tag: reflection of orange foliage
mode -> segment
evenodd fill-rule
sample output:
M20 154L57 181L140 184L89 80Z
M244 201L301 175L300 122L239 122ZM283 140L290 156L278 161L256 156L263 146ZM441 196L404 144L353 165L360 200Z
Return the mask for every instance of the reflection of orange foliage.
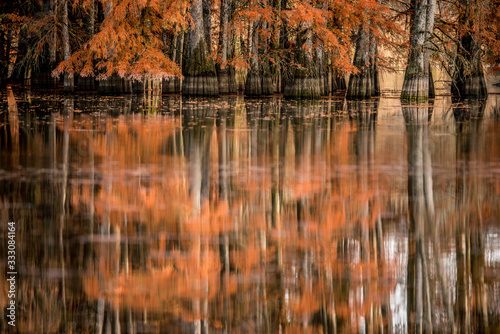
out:
M244 250L232 251L231 254L232 265L244 273L249 273L251 269L259 263L260 259L260 254L261 252L259 248L255 246L247 246Z
M296 300L295 300L293 306L292 304L292 309L295 313L300 314L304 313L311 314L319 310L320 306L320 300L318 297L318 291L309 291L308 288L304 288L305 292L303 292L301 296Z
M352 168L351 137L354 129L348 124L341 124L324 137L316 137L312 126L291 126L283 132L276 128L263 132L255 146L248 123L241 118L237 123L238 131L219 132L212 121L184 132L184 141L203 148L196 157L204 166L198 166L203 184L209 184L205 198L192 185L193 156L163 152L177 141L178 150L180 140L175 131L178 122L171 117L170 123L158 126L143 119L128 121L119 118L115 124L106 123L106 135L95 137L96 171L99 175L99 191L96 196L95 212L102 219L108 217L110 224L121 226L124 214L129 222L140 222L152 235L145 271L132 271L126 278L122 273L113 275L112 260L102 262L101 284L93 277L86 279L85 292L96 299L100 296L117 304L122 303L139 308L163 308L168 305L168 310L187 322L206 317L200 307L194 308L191 303L210 302L221 304L221 299L243 294L260 304L277 304L274 298L282 298L282 294L270 292L276 284L290 292L289 311L294 321L325 309L337 312L339 317L348 316L354 312L361 314L373 303L386 304L388 290L392 284L377 285L380 278L390 281L386 263L372 255L363 261L350 250L344 252L336 245L344 240L360 249L359 228L373 230L381 210L377 179L369 177L363 168ZM364 302L348 305L327 286L348 280L350 291L367 289ZM231 166L230 173L222 179L221 152L225 152L224 168ZM270 274L269 268L287 274L277 282ZM89 191L81 191L78 201L86 203ZM130 223L126 232L129 237L137 232ZM221 320L211 318L214 328L221 327ZM255 305L245 305L247 312L255 312ZM285 142L285 152L280 152L279 141ZM223 197L219 192L222 185L227 189ZM198 200L199 210L193 210L193 205ZM222 137L228 146L220 148ZM338 310L331 310L331 305L338 305ZM260 141L269 145L261 148ZM332 298L336 299L333 304L327 301ZM301 265L307 261L311 267ZM100 252L101 257L110 256ZM286 331L294 329L293 324Z
M199 234L205 236L211 236L216 235L220 232L227 232L233 229L231 222L232 220L229 213L229 206L227 201L220 201L211 205L204 205L199 215L187 219L183 222L183 226L186 232ZM237 208L237 203L232 206Z

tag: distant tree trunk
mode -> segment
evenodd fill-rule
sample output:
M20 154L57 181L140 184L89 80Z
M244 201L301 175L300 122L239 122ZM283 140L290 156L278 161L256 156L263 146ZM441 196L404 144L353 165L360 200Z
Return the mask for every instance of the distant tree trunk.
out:
M183 66L183 71L184 77L182 90L183 94L188 95L215 96L219 94L216 70L213 60L207 58L210 52L210 40L206 41L208 32L206 32L203 11L203 2L211 2L208 0L193 0L190 12L194 28L189 31L186 56Z
M222 0L220 12L220 22L219 45L219 49L220 61L217 65L217 74L219 86L219 94L232 94L237 92L234 67L228 64L228 61L231 44L229 20L232 12L232 0Z
M430 73L429 56L429 44L428 40L433 32L434 26L434 19L436 7L436 0L412 0L413 13L410 42L411 46L410 53L401 95L402 99L422 101L434 96L433 85L428 84L432 78Z
M57 33L58 32L54 31L52 37L51 42L49 46L49 55L50 69L52 70L56 68L57 64L57 52L58 38ZM48 12L52 15L58 15L58 8L59 0L51 0L48 4ZM59 77L51 77L51 88L58 88L59 82Z
M313 49L311 31L308 29L304 29L304 31L297 34L296 50L295 55L295 61L303 67L292 70L291 78L287 79L285 83L284 96L286 97L309 98L317 98L321 97L320 80L317 69L314 62L312 51ZM303 46L307 46L305 50Z
M63 24L63 41L64 53L63 53L65 61L69 59L71 55L70 44L69 31L68 8L68 0L64 0L63 7L63 19L62 17ZM64 92L74 92L74 73L70 72L64 72Z
M5 86L6 85L8 68L7 63L8 65L8 54L7 52L10 48L8 44L9 41L5 32L6 31L2 29L1 31L0 29L0 88Z
M327 76L325 53L322 45L319 45L316 49L316 57L317 61L318 73L320 89L320 94L322 95L326 95L332 90L328 87L328 83L325 79Z
M475 4L476 0L461 0L460 2L462 7L460 12L459 21L459 25L463 27L467 30L461 37L457 47L457 55L455 59L455 71L452 78L451 94L463 98L486 98L488 94L481 61L481 42L479 37L474 35L473 30L475 25L479 24L478 19L480 14L474 13L474 8L478 8Z
M272 57L273 61L270 68L271 73L274 91L273 93L281 93L281 74L280 57L277 52L273 52ZM283 24L278 16L275 16L273 23L271 37L271 43L272 49L276 50L280 49L281 33L282 31L281 26L285 24ZM286 0L273 0L273 6L276 12L280 14L282 7L282 3Z
M378 71L377 60L378 44L373 33L371 31L370 34L370 70L372 86L372 96L380 96L381 93L380 88L379 73Z
M334 70L331 70L331 76L328 81L331 81L331 87L332 91L345 90L347 89L346 79L345 79L344 75Z
M271 41L270 37L266 37L264 41L259 46L259 53L261 56L260 60L262 65L261 68L261 77L262 95L270 95L274 94L275 90L275 86L273 80L273 76L271 71L271 67L269 59L269 49ZM269 31L270 29L268 22L263 22L263 31Z
M88 24L88 32L90 36L93 36L95 32L95 0L90 0L89 7L89 11L88 15L89 19Z
M212 50L212 38L211 11L211 0L201 0L202 2L202 10L203 22L205 38L205 43L206 41L207 45L208 54L210 54Z
M249 40L250 46L250 69L247 75L245 86L245 94L251 96L258 96L262 95L262 85L260 73L260 67L258 49L259 39L259 35L257 32L259 24L256 20L253 25L251 36L251 40Z
M87 24L86 28L89 39L92 39L95 33L95 20L97 8L96 7L95 0L90 0L88 6L88 17ZM78 75L76 80L77 86L78 91L93 91L97 89L97 82L95 76L89 76L83 77Z
M360 99L369 98L374 95L374 87L375 85L373 81L374 77L372 70L373 68L371 64L372 59L371 54L372 48L370 44L371 42L370 33L365 27L361 26L357 34L356 47L354 59L354 66L357 68L358 72L354 74L351 74L347 91L347 99Z
M183 63L183 57L184 43L186 32L181 31L173 37L170 58L173 61L181 68ZM165 79L163 80L162 89L163 93L171 93L180 94L182 86L181 79L177 77Z

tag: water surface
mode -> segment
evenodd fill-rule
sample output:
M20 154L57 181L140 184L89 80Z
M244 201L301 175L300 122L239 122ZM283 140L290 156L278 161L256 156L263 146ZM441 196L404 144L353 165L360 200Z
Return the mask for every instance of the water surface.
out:
M0 108L0 210L2 237L0 244L0 281L6 282L7 221L17 222L17 327L20 332L131 333L193 333L398 332L431 331L491 332L500 331L500 95L491 95L488 101L453 103L447 96L422 106L402 106L399 99L385 98L353 102L337 98L308 101L232 97L216 99L164 97L159 108L153 108L138 97L65 96L4 91ZM2 283L0 327L6 329L6 287Z

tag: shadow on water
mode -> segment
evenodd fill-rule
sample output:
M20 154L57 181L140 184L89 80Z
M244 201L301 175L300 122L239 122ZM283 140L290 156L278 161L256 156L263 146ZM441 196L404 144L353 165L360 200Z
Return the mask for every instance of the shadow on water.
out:
M244 100L240 97L217 99L166 97L144 102L143 97L112 97L39 95L36 91L21 96L11 88L2 94L0 109L0 213L3 232L8 221L17 222L17 324L20 332L140 333L145 332L216 333L337 332L495 332L500 324L500 216L498 199L500 192L500 126L493 102L438 102L425 106L400 105L398 100L347 101L343 100L295 101L276 98ZM6 330L6 293L0 294L0 330ZM0 254L7 254L5 232Z

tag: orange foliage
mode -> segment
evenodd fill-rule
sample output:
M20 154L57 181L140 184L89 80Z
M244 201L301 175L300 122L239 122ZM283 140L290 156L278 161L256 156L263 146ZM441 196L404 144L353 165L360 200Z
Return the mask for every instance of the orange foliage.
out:
M114 74L136 80L141 80L146 77L157 78L166 78L174 76L181 76L181 71L177 64L168 58L163 52L164 44L162 37L166 31L174 32L180 28L187 26L187 10L190 4L188 0L178 1L171 0L167 1L161 0L143 1L121 0L111 2L102 0L102 4L106 13L104 21L100 24L100 30L85 43L81 49L74 52L69 60L64 61L54 70L53 75L59 75L64 72L76 72L83 76L96 76L100 78L105 78Z

